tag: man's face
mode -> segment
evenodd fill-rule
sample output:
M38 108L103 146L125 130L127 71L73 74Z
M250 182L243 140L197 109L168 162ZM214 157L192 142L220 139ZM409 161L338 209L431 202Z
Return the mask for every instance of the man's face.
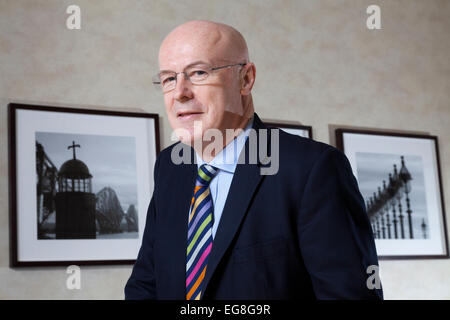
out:
M187 144L192 145L195 140L200 140L208 129L218 129L224 133L226 128L238 128L243 112L240 91L239 71L240 65L211 72L205 85L193 84L182 74L177 75L177 83L175 89L163 94L169 122L180 140ZM226 56L226 49L214 45L210 39L204 37L188 36L186 37L175 37L164 42L160 50L160 70L168 70L178 72L184 71L188 68L191 70L197 66L205 68L241 63L243 61L231 61L222 58Z

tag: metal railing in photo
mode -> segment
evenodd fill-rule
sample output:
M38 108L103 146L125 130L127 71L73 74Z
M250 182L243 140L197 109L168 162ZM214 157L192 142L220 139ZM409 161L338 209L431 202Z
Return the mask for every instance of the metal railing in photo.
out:
M414 239L412 213L410 200L411 184L412 177L405 165L404 156L400 156L401 164L400 172L398 172L396 164L393 164L393 172L388 174L388 185L384 179L381 186L377 187L377 191L366 201L366 205L367 213L369 217L375 239L405 239L405 218L402 204L403 198L406 205L407 230L410 239ZM427 225L422 218L421 228L424 240L426 237Z

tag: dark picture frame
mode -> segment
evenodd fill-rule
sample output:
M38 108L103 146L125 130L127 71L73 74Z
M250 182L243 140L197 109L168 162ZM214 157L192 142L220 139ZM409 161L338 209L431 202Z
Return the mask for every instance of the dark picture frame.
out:
M344 152L349 160L365 201L375 240L379 260L426 259L445 259L449 258L448 242L444 195L442 184L438 140L438 136L386 131L337 128L335 132L337 148Z
M297 124L289 124L281 122L268 121L264 121L264 124L269 128L278 128L287 132L312 139L313 139L312 126L303 125ZM288 130L283 130L286 129Z
M8 110L9 193L10 267L64 266L71 265L113 265L134 263L141 243L147 208L153 188L153 167L160 150L159 116L153 113L125 112L13 103L9 103ZM111 209L103 209L114 201L118 204L113 221ZM125 199L125 205L132 202L126 211L119 199ZM85 141L81 146L76 140ZM116 186L118 193L109 185ZM78 217L75 224L72 217Z

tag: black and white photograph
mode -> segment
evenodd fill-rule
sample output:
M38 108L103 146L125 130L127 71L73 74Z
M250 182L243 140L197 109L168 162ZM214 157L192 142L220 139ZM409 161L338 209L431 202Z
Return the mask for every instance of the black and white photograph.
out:
M37 209L38 229L38 239L108 239L137 238L139 229L138 220L136 160L136 146L134 137L122 137L53 133L55 132L36 132Z
M142 240L147 209L153 190L153 166L160 149L158 118L157 114L18 104L9 104L10 135L11 195L10 227L11 243L11 263L15 266L39 266L69 264L130 264L134 262Z
M448 256L447 237L440 173L437 137L407 134L345 129L337 129L336 134L336 140L338 148L344 151L349 160L363 198L380 259L444 258Z
M391 240L408 239L429 239L428 221L422 159L418 156L406 156L391 154L365 153L356 153L356 158L358 178L360 182L359 187L365 201L375 239L387 239Z

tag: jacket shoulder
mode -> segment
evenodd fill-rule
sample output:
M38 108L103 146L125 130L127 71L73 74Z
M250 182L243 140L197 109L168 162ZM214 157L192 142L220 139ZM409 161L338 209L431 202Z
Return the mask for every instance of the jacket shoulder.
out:
M280 158L282 157L286 160L297 161L301 160L302 165L306 162L315 162L319 157L325 153L329 152L333 153L344 154L339 150L331 145L308 138L303 137L285 132L280 129L279 138Z

